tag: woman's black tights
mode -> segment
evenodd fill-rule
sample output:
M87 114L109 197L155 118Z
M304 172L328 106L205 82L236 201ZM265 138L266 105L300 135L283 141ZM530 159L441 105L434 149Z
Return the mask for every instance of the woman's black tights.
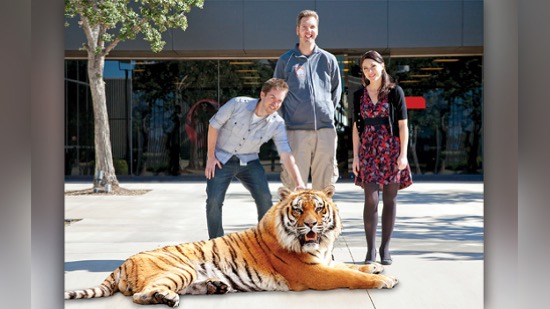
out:
M378 221L379 185L374 183L369 183L364 186L365 199L363 215L364 226L367 243L367 252L366 261L375 261L376 257L376 244L375 244ZM382 239L379 251L382 259L391 259L389 249L389 245L395 224L396 214L396 198L399 184L396 183L383 186L382 193L383 202L382 223Z

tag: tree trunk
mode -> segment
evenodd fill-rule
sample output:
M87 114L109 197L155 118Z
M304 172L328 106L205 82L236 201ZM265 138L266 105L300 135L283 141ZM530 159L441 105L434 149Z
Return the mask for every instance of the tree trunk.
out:
M107 110L106 101L105 83L103 77L105 57L89 53L88 56L88 74L93 104L94 116L94 130L95 152L95 171L103 171L103 184L110 184L112 188L118 188L119 184L115 172L113 162L110 137L110 129Z

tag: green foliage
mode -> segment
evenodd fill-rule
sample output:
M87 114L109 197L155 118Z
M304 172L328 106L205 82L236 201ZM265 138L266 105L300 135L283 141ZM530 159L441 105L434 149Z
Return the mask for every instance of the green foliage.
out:
M126 160L122 159L113 159L113 163L116 175L128 175L128 165ZM93 168L95 165L95 160L90 160L92 161L86 162L87 167Z
M98 54L103 53L105 55L121 41L136 39L136 35L141 33L150 44L151 48L154 52L161 52L166 42L162 40L161 34L171 28L178 28L184 30L188 27L186 14L195 6L201 9L205 0L105 0L65 0L65 16L69 18L80 17L79 26L88 28L92 32L97 31L98 35L96 45L99 50L93 50ZM106 42L109 46L103 46Z
M168 167L168 163L164 162L157 162L153 163L150 163L147 167L147 171L149 171L155 174L156 175L160 174L159 173L168 171L169 165Z
M114 159L113 162L114 168L117 175L128 175L128 165L126 160L120 159Z

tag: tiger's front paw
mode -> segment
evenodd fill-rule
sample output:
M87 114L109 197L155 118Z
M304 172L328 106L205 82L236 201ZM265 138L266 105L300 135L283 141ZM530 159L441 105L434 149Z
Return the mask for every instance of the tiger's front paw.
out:
M381 275L380 277L381 279L381 284L379 288L384 289L390 289L394 287L398 284L398 279L397 279L393 277Z
M362 272L372 274L379 274L383 272L384 271L384 267L379 263L373 263L371 264L367 264L359 266L359 270Z

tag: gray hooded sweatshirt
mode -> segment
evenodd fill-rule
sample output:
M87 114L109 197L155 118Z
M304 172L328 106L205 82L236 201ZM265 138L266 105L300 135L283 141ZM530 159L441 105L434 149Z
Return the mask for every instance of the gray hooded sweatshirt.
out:
M283 79L289 84L289 91L279 112L284 119L288 130L316 130L324 128L334 128L334 117L335 107L339 103L342 91L340 71L336 57L330 53L316 46L312 54L308 56L301 54L296 43L296 47L281 55L275 67L274 77Z

